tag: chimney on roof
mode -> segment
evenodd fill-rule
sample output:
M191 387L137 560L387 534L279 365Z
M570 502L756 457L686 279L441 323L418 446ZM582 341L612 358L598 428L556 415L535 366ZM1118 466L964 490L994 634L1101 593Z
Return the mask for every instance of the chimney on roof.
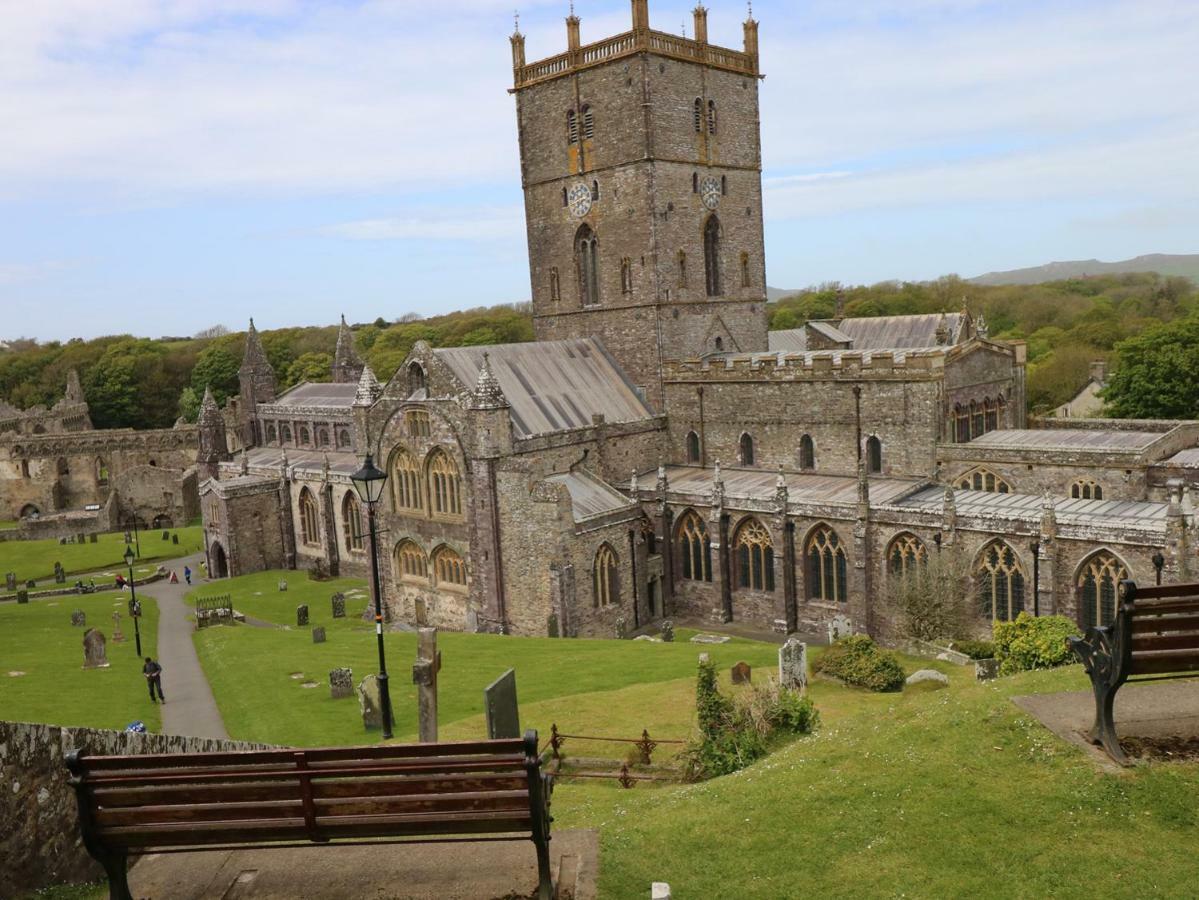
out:
M700 2L693 11L694 21L694 39L700 43L707 43L708 39L708 11Z
M648 0L632 0L632 17L634 30L644 31L649 29Z

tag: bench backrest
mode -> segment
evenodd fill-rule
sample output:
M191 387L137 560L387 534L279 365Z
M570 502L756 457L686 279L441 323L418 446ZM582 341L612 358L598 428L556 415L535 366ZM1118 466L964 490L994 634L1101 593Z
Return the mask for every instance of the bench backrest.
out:
M135 756L69 756L68 763L79 798L84 835L111 847L129 849L298 840L324 841L341 838L410 837L490 833L534 833L538 809L548 816L548 792L539 769L536 732L528 732L524 738L455 743Z
M1199 671L1199 584L1190 583L1151 587L1141 587L1131 580L1121 583L1121 599L1116 629L1120 645L1123 669L1127 675L1158 674L1193 671Z

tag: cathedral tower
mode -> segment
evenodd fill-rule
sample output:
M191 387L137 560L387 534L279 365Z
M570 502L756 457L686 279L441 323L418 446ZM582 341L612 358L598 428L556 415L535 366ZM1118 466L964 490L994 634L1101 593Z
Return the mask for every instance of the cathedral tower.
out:
M243 359L239 372L239 398L238 412L240 437L243 448L257 447L262 444L257 413L257 404L275 401L277 394L277 387L274 369L268 360L252 318L247 333Z
M526 63L524 37L517 30L512 45L536 335L541 340L599 336L655 407L662 408L661 361L719 351L763 351L767 350L758 91L759 69L756 21L745 22L743 52L708 44L707 9L695 8L693 39L651 30L647 0L632 0L632 31L582 46L578 18L567 18L567 52L539 62Z
M210 388L206 387L198 415L199 447L197 462L202 478L218 478L219 463L231 459L228 447L224 416L216 403Z
M364 364L355 349L353 335L342 314L336 345L332 373L334 383L358 384L363 374Z

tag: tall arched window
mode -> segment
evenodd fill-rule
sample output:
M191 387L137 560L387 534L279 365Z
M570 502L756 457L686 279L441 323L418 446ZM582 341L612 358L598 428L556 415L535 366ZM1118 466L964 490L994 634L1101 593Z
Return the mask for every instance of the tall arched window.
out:
M686 254L683 250L679 250L677 255L678 275L678 287L683 288L687 287L687 261Z
M882 446L881 441L876 435L871 435L866 442L866 463L867 471L872 474L878 474L882 472L883 465L882 456Z
M364 534L361 507L357 495L352 491L348 491L343 499L342 510L342 516L345 535L345 546L348 551L360 551L364 549Z
M744 288L751 286L750 263L749 253L743 252L740 257L741 286Z
M567 111L568 142L573 145L578 143L579 139L578 119L576 111L572 109Z
M800 439L799 461L801 470L811 470L815 468L815 457L814 442L810 435L804 434Z
M600 198L600 189L598 184L598 180L593 180L592 189L592 202L598 202Z
M108 485L109 481L109 473L107 465L103 459L96 459L97 482L98 486L103 487Z
M68 461L65 457L59 457L56 461L56 472L58 476L67 476L70 472Z
M808 540L806 551L806 592L808 600L847 603L847 559L845 551L836 532L828 525L821 525L814 530Z
M693 194L698 194L699 184L698 173L693 171L692 180L692 186Z
M595 233L588 225L583 224L577 232L575 242L575 259L577 271L580 301L584 305L594 305L599 303L598 248L598 243Z
M970 441L970 423L969 410L961 405L957 404L954 411L955 431L955 440L959 443L965 443Z
M627 294L632 293L633 289L633 285L632 262L630 258L626 257L622 259L621 270L621 275L622 293Z
M267 424L266 433L266 439L267 443L274 443L277 439L277 431L274 423Z
M394 454L392 466L392 491L396 511L409 510L418 511L423 509L420 468L412 454L402 448Z
M689 510L680 518L677 533L682 579L711 582L712 578L711 545L705 521L693 510Z
M720 270L721 234L720 223L718 217L712 214L706 222L703 235L704 243L706 282L706 291L708 296L714 297L722 295Z
M980 555L975 574L982 616L993 621L1012 621L1024 608L1025 573L1016 554L1005 542L997 540L989 544Z
M592 108L587 104L582 107L583 134L584 140L590 140L594 138L594 116Z
M751 466L755 464L755 451L753 437L747 433L743 433L739 442L739 455L740 463L745 466Z
M901 533L891 540L887 553L887 562L889 574L903 576L927 561L927 551L923 542L912 533Z
M703 102L702 98L696 98L694 102L694 129L696 133L702 132L703 122Z
M1078 499L1088 499L1103 500L1103 490L1101 486L1093 480L1087 479L1081 479L1071 484L1071 497Z
M560 279L558 267L551 267L550 274L550 299L553 301L560 301L561 297Z
M716 105L715 101L709 100L707 110L707 122L709 134L715 134L717 129L717 120Z
M611 546L605 543L600 548L595 557L593 572L593 607L598 608L607 607L619 603L618 578L618 562L617 557Z
M298 435L300 446L309 446L311 442L309 427L301 425L298 430Z
M436 515L449 516L462 516L461 493L461 481L458 467L445 451L438 448L431 452L428 463L428 480L431 511Z
M330 446L330 434L328 428L322 427L317 430L317 445L320 447L326 447Z
M411 540L405 539L398 544L394 553L395 561L395 570L402 579L427 580L428 574L427 559L423 550Z
M701 456L701 447L698 433L694 431L690 431L687 435L686 440L686 455L688 464L699 464Z
M973 400L970 404L971 424L971 437L973 438L982 436L985 432L985 411L983 405Z
M1118 587L1120 582L1129 578L1127 568L1110 552L1103 550L1090 557L1080 569L1077 579L1078 597L1078 623L1083 630L1096 626L1105 626L1113 623L1117 606Z
M313 493L306 487L301 490L299 505L302 544L313 546L320 544L319 529L319 520L317 506Z
M465 563L459 554L447 546L443 545L435 551L432 558L434 571L435 583L439 586L447 585L461 587L465 587L467 583Z
M963 490L972 490L1007 494L1012 492L1010 484L1005 480L988 469L981 467L969 472L960 477L956 482L957 487Z
M985 432L990 432L998 429L998 404L990 396L984 399L984 428Z
M350 431L347 429L339 429L337 432L337 441L339 449L347 449L351 447L352 441Z
M737 564L737 582L741 588L763 591L772 591L776 588L773 567L773 547L769 532L755 519L749 518L738 527L734 540Z
M427 390L427 376L424 368L419 362L413 362L408 366L407 373L407 377L409 396L423 390Z

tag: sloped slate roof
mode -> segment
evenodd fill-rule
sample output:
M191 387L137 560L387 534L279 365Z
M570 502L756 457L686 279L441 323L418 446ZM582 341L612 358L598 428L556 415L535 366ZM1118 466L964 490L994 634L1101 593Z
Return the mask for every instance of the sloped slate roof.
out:
M288 447L287 451L288 465L302 472L309 473L322 473L326 456L329 461L331 474L350 475L357 471L362 465L361 459L353 452L327 450L304 450ZM249 468L278 468L282 460L283 448L275 447L260 447L245 451ZM230 465L236 465L240 460L236 460Z
M806 473L784 473L789 502L804 502L853 504L858 500L858 481L856 476L825 475ZM778 471L766 469L721 467L721 478L724 483L726 497L761 500L775 497ZM714 468L672 466L667 469L669 490L673 492L705 494L712 490ZM873 476L869 480L871 503L885 503L909 493L920 484L920 480ZM652 486L656 480L656 469L639 476L641 485Z
M485 352L489 354L492 371L510 405L510 415L517 435L523 437L592 425L592 415L602 414L608 423L628 423L652 418L654 414L598 340L583 339L474 347L442 348L433 351L451 369L460 382L469 388L477 383Z
M546 481L566 486L571 498L573 519L577 522L632 506L635 503L601 480L584 472L570 472L547 477Z
M846 318L839 320L815 320L807 324L814 328L830 328L837 333L852 341L851 349L897 349L941 346L936 336L942 320L942 313L914 315ZM801 328L769 332L769 346L771 350L797 351L808 350L806 326ZM948 345L962 341L965 316L958 312L945 314L944 318L948 331Z
M1157 465L1170 466L1188 468L1199 468L1199 448L1190 448L1180 451Z
M817 332L827 339L839 343L845 343L852 346L853 338L831 322L815 320L808 323L807 327Z
M353 405L358 387L357 383L306 383L296 386L268 405L277 406L289 406L322 407L349 410Z
M1003 429L987 433L971 441L969 447L1018 450L1049 450L1056 449L1074 451L1142 451L1163 437L1163 433L1134 431L1072 429Z
M1057 521L1071 524L1095 524L1105 522L1130 525L1161 526L1165 521L1168 505L1161 502L1109 500L1091 500L1054 497L1054 508ZM1042 513L1044 500L1041 496L1026 494L1006 494L968 490L954 491L954 504L959 515L973 515L1039 519ZM895 503L896 507L939 513L943 507L945 487L931 486Z

